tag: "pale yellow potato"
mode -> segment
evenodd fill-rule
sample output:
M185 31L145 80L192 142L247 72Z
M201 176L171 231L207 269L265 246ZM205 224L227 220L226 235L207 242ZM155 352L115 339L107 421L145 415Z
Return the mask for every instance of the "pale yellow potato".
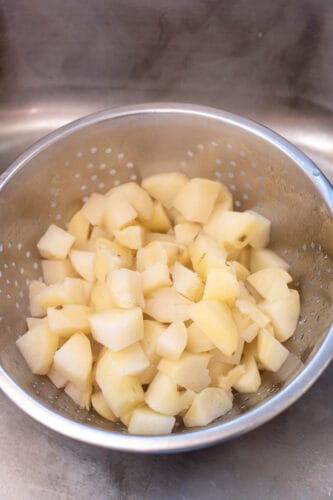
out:
M247 277L247 282L254 288L256 292L260 294L261 298L270 302L285 297L289 295L288 283L292 282L292 278L288 272L282 268L266 268L252 274Z
M173 205L174 200L180 190L188 181L188 177L180 172L168 172L166 173L156 174L145 178L142 182L142 187L154 198L162 204L165 208L170 209Z
M46 313L46 309L40 304L39 300L39 296L40 292L46 289L45 283L36 280L32 280L29 286L29 308L31 316L39 318L45 317Z
M222 388L228 391L232 388L237 381L245 374L245 369L244 365L236 365L227 372L227 374L222 374L218 376L218 381L217 383L218 387Z
M90 333L90 325L87 317L93 312L91 308L87 306L75 304L66 305L47 308L47 315L48 325L51 331L62 337L68 337L79 331L86 334Z
M152 365L157 365L161 357L157 354L157 342L162 333L166 330L167 326L157 321L153 320L144 320L144 337L140 342L144 352Z
M64 392L73 400L75 404L81 408L89 411L91 406L90 401L91 403L91 397L92 387L90 383L85 387L78 386L71 382L64 387Z
M104 282L107 274L115 269L126 268L131 268L133 263L133 256L132 251L116 242L103 238L97 238L95 242L96 251L95 260L95 273L97 280Z
M121 229L130 224L134 222L138 215L138 213L127 199L122 193L112 193L106 198L106 202L104 210L103 224L108 234L112 235L114 230Z
M221 187L220 183L218 182L202 178L192 178L180 189L172 205L185 217L185 219L191 222L206 223L214 207L214 205L218 197Z
M103 282L98 281L93 284L91 292L90 300L89 305L97 312L102 311L107 309L111 309L116 307L111 295L111 293L107 285Z
M217 268L209 270L204 290L203 299L206 300L218 300L223 302L229 306L233 306L239 294L239 284L236 276L231 272L227 268Z
M41 263L43 278L46 285L49 285L61 282L67 277L77 277L78 275L75 271L69 259L68 258L61 260L42 260Z
M144 308L144 300L143 295L141 274L139 272L124 268L114 270L107 274L107 278L106 283L109 289L112 300L117 307L125 309L131 309L139 306Z
M179 385L195 392L199 392L210 384L210 378L207 366L210 358L210 355L206 353L192 353L184 352L180 358L176 361L173 361L162 358L158 365L158 370L173 379Z
M54 356L53 368L62 376L79 388L86 388L88 383L91 382L92 358L91 345L86 335L82 333L76 333L67 340L60 349L58 349Z
M141 346L139 342L136 342L125 348L116 352L109 349L102 355L106 362L108 362L116 374L124 376L127 375L138 375L148 368L150 363Z
M239 249L244 248L251 240L251 239L258 229L259 225L258 218L248 212L235 212L222 210L215 219L207 223L204 228L206 233L217 240L219 244L233 247Z
M175 417L163 415L153 411L149 408L145 407L140 407L133 410L128 425L128 432L131 434L145 435L149 435L170 434L171 433L175 423Z
M53 364L47 374L48 377L51 381L58 389L63 388L68 384L68 380L66 376L63 375L54 368Z
M29 330L35 326L42 324L48 325L47 317L46 316L42 318L32 317L28 317L26 318L26 322L28 329Z
M204 286L202 281L198 275L193 271L192 271L178 262L175 262L171 269L171 273L173 280L173 285L176 290L190 300L195 302L201 299L203 294Z
M157 365L151 364L150 363L149 367L142 372L138 375L138 379L141 385L146 385L150 384L156 375L158 371L157 369Z
M79 278L65 278L63 282L53 284L41 289L36 298L37 301L41 308L45 308L69 304L76 304L87 305L90 296L91 288L91 284L86 281Z
M229 356L225 355L220 349L216 348L210 351L211 354L217 359L221 362L233 365L235 365L239 364L243 353L244 346L245 344L243 339L239 336L237 346L233 354Z
M150 248L154 247L157 248L161 248L165 250L167 257L167 262L168 266L171 266L177 261L185 265L189 263L189 255L188 250L185 246L175 242L176 241L156 240L149 243L145 248ZM162 235L168 238L170 238L170 235ZM161 251L160 253L161 257L160 261L163 259Z
M113 233L116 239L119 243L125 247L133 250L137 250L141 248L145 245L146 239L146 235L147 231L144 227L140 225L135 224L118 230L114 230Z
M117 421L117 418L112 411L108 405L101 391L100 391L93 393L91 396L91 403L95 411L101 416L107 420L114 422Z
M256 212L251 210L247 210L246 213L253 215L256 219L258 223L257 229L252 235L250 239L249 244L254 248L262 248L266 247L269 243L270 237L271 223L269 219L260 214Z
M233 319L230 308L225 304L216 300L204 300L192 305L189 309L191 318L216 346L219 349L227 356L231 356L236 351L239 341L239 336L237 327Z
M176 224L174 228L176 242L177 242L183 245L188 245L193 242L193 241L200 231L201 229L201 225L196 223L186 222L181 222L183 223Z
M244 366L245 372L233 385L234 389L241 393L253 393L257 392L259 388L261 383L261 379L259 371L255 360L253 356L248 356L243 359L242 364Z
M194 427L207 425L216 419L228 412L232 407L232 393L221 388L215 387L207 387L198 394L195 397L191 406L183 418L184 424L187 427Z
M287 270L289 269L289 264L285 261L273 251L267 248L262 248L258 249L251 249L250 258L250 262L249 267L252 274L262 269L276 267L281 268Z
M94 226L98 225L100 227L103 223L104 213L107 200L105 196L98 193L94 193L90 195L90 196L83 206L81 210L82 213L90 223Z
M231 261L226 262L228 263L226 264L230 271L232 271L236 276L238 281L245 281L248 276L249 276L250 272L245 266L240 263L241 262L231 260Z
M285 362L290 352L276 339L272 333L267 330L263 329L258 333L257 344L257 357L264 369L275 372L279 370L284 362Z
M145 221L145 225L150 231L154 232L163 233L167 233L171 228L171 223L167 213L161 203L156 200L153 205L153 210L152 215L149 219Z
M90 251L78 250L75 249L70 251L69 256L72 265L76 272L84 279L89 282L93 282L95 279L95 253Z
M288 296L272 302L264 302L260 303L260 308L271 320L273 325L276 338L281 342L284 342L292 336L296 329L300 312L300 300L299 293L295 290L291 289Z
M233 308L232 311L233 317L238 329L240 337L246 342L252 342L258 334L259 330L259 325L252 320L249 316L241 313L237 308Z
M225 269L227 253L225 249L219 246L214 239L201 232L189 246L189 251L192 267L198 274L203 281L206 281L209 269L221 267Z
M37 244L37 247L41 256L46 259L65 259L67 256L71 247L75 241L75 237L63 229L54 224L51 224L46 231Z
M144 295L148 295L155 290L161 288L171 286L172 282L170 276L169 269L166 262L157 262L149 267L145 269L142 273L142 287Z
M54 355L58 346L58 336L51 332L46 324L43 323L36 326L29 330L16 341L17 346L33 374L45 375L49 370L52 364Z
M74 248L80 248L84 246L88 240L90 228L90 223L81 210L78 210L72 217L69 222L68 227L68 231L75 239Z
M196 323L191 323L187 329L187 341L186 350L190 352L195 353L206 352L214 348L215 346L206 334L200 329Z
M155 264L163 263L167 265L168 261L168 257L165 248L160 245L153 245L148 245L143 248L138 250L136 256L136 269L141 272L142 272L151 267Z
M151 294L146 300L143 312L158 321L166 323L171 323L174 321L186 321L190 319L190 312L189 307L191 306L192 302L179 293L172 287L158 289L151 293Z
M139 220L146 221L152 218L154 206L153 205L153 201L148 193L140 186L134 182L128 182L112 188L107 194L107 196L112 196L115 194L120 194L125 197L132 206L136 210Z
M181 392L178 391L177 384L173 379L164 373L158 372L150 384L145 394L145 402L150 408L160 413L167 415L177 415L179 412L182 405Z
M187 331L186 327L184 323L180 321L177 321L170 324L166 330L161 333L157 340L156 347L156 351L158 355L164 358L168 359L175 360L179 359L185 348L187 343Z

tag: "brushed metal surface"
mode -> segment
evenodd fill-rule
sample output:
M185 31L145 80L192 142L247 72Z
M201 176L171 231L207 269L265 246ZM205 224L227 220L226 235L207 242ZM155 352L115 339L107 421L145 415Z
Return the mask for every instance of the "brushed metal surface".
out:
M57 127L84 114L115 105L156 100L177 100L212 105L249 116L270 126L302 148L332 180L333 79L332 44L333 5L328 1L252 1L250 10L246 1L181 1L174 3L163 1L100 1L82 6L81 1L57 2L2 0L0 7L0 169L4 169L15 157L35 140ZM320 380L292 409L247 436L215 448L185 455L165 457L140 457L101 450L65 439L43 428L20 412L4 396L0 394L0 496L6 499L123 498L259 498L329 498L333 495L332 384L332 366Z

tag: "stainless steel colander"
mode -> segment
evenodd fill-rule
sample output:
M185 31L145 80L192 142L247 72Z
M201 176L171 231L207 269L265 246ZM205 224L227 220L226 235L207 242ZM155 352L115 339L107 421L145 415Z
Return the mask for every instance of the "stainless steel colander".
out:
M276 415L300 397L322 372L333 356L333 191L327 180L308 158L288 142L269 130L251 121L217 110L189 105L155 104L116 109L89 116L64 127L41 140L15 161L0 179L0 387L21 408L40 422L68 436L90 443L116 449L145 452L171 452L201 447L234 437L254 428ZM122 426L104 421L92 412L80 411L62 391L58 391L45 377L33 377L15 346L15 341L25 330L25 318L28 314L27 285L42 274L35 243L51 222L62 226L92 191L106 192L112 186L131 180L135 181L153 173L180 170L191 176L202 176L223 181L233 193L236 209L255 209L272 220L272 248L291 264L291 271L302 298L301 316L296 333L286 344L293 354L279 373L263 375L263 384L258 394L249 396L237 395L233 411L207 427L196 430L185 430L180 426L172 436L141 437L128 435Z

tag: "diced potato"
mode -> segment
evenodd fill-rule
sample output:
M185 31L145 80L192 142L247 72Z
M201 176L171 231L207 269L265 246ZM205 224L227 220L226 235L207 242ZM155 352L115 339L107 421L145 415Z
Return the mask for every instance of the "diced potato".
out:
M206 223L213 209L221 188L218 182L202 178L192 178L180 189L172 205L189 221L202 223Z
M246 213L253 215L257 219L258 225L256 230L251 237L249 243L253 248L264 248L269 244L270 236L271 223L269 219L260 214L256 212L251 210L247 210Z
M228 373L224 375L222 373L218 378L218 387L220 387L226 390L227 391L231 390L231 389L236 382L245 374L245 369L244 365L236 365L228 371Z
M256 305L255 301L252 296L248 293L248 297L241 297L241 296L237 299L235 304L237 309L244 315L246 315L250 317L252 321L256 323L260 328L266 327L270 321L269 315L264 314L261 309Z
M146 230L143 226L137 225L132 225L119 230L114 230L113 234L118 242L125 247L130 249L137 250L145 245L146 235Z
M180 358L176 361L173 361L162 358L158 365L158 370L171 378L182 387L197 392L199 392L210 384L210 379L209 372L207 367L210 357L210 355L206 353L202 353L196 354L184 352Z
M233 317L238 329L240 336L244 341L248 342L252 342L257 335L259 331L259 325L252 320L249 316L242 314L236 307L232 311Z
M46 259L64 259L68 256L69 251L75 240L74 236L73 236L66 231L59 227L52 223L36 245L42 257Z
M157 321L151 320L144 320L144 337L141 341L141 345L145 354L148 358L151 363L156 365L159 361L160 357L157 353L157 343L158 339L166 329L168 327Z
M131 251L118 243L104 238L98 238L95 243L96 247L95 266L95 272L96 278L100 281L104 281L107 274L115 269L119 269L123 267L131 268L133 263L133 256Z
M107 285L110 291L112 300L116 306L125 309L130 309L138 306L143 307L144 303L141 275L139 272L124 268L122 269L116 269L107 274Z
M45 307L41 306L38 298L41 291L45 290L46 289L46 285L40 281L34 280L30 282L29 289L29 307L31 316L36 317L43 317L47 314L46 313Z
M188 181L188 177L180 172L165 172L167 173L156 174L145 178L142 182L142 187L154 198L162 204L165 208L170 209L173 205L174 200L180 190Z
M89 282L93 282L95 279L95 254L94 252L79 250L71 250L69 256L73 267L80 276Z
M103 224L108 234L112 235L114 230L121 229L129 225L134 222L138 215L137 211L134 208L123 194L119 193L111 193L107 198L106 204L104 213Z
M142 272L151 267L155 264L160 263L167 264L168 260L168 256L166 250L163 246L159 245L151 245L151 244L137 251L136 258L136 269L141 272Z
M179 321L170 324L165 331L161 333L157 340L156 349L157 354L162 357L173 360L178 360L185 348L187 343L187 330L183 322Z
M291 290L288 296L272 302L264 302L260 303L260 308L271 320L273 325L276 338L282 343L291 337L295 331L297 325L300 312L300 300L298 292L295 290Z
M102 238L107 239L108 237L106 231L99 226L94 226L91 231L90 237L89 239L89 243L93 244L97 239ZM93 245L92 249L95 250L95 245Z
M68 382L68 379L60 373L52 366L50 370L48 371L47 375L48 377L51 381L58 389L63 388L65 387Z
M81 210L78 210L72 217L69 223L68 227L68 231L75 239L75 247L80 248L85 245L88 239L89 235L90 227L90 223Z
M171 286L172 284L169 273L169 269L166 262L157 262L149 267L145 269L142 273L142 285L144 296L149 294L156 289Z
M157 365L153 364L150 364L149 367L138 375L138 379L141 385L146 385L150 384L156 375L158 371L157 369Z
M114 351L118 351L142 339L144 334L143 318L141 308L137 307L136 308L124 310L120 309L114 309L102 311L89 316L89 320L93 336L97 341Z
M239 284L235 275L226 268L217 268L215 269L211 269L208 273L203 296L204 300L208 300L215 299L223 302L232 307L239 293Z
M273 301L285 297L289 295L289 290L287 284L291 282L292 278L287 271L281 268L266 268L249 275L247 281L264 300Z
M111 189L107 194L107 196L111 196L116 193L119 193L124 196L133 207L136 211L140 220L145 221L151 219L153 212L153 202L146 190L134 182L128 182L120 185Z
M60 349L55 353L53 366L56 371L79 388L85 388L91 379L92 361L92 355L90 343L87 337L82 333L76 333L70 337Z
M257 353L258 359L263 367L267 370L275 372L279 370L289 355L289 351L268 331L264 329L261 329L258 335L257 342Z
M227 210L233 210L233 196L231 192L229 190L224 184L220 183L220 191L217 200L216 207L218 204L223 205L224 205L224 209Z
M27 326L29 330L35 326L42 324L48 325L47 317L40 318L32 317L27 317L26 320Z
M192 305L189 309L190 317L209 338L215 345L219 349L227 356L231 356L236 350L239 340L239 336L237 327L234 321L229 307L225 304L215 300L204 300Z
M220 349L216 348L212 350L211 349L211 354L217 359L221 362L233 365L239 364L242 356L244 345L244 341L240 336L238 342L236 349L232 355L228 356L223 353Z
M227 374L234 366L234 365L227 363L222 362L216 354L217 349L211 352L211 358L208 365L209 375L211 379L211 381L210 386L214 387L218 386L219 377Z
M175 242L169 241L153 241L146 246L143 250L155 247L156 248L155 255L160 255L159 261L164 261L163 253L160 249L164 249L166 253L168 266L172 266L176 261L186 265L189 261L189 256L188 251L186 247ZM167 234L163 236L168 236Z
M54 355L58 346L58 336L51 332L45 324L40 324L27 331L27 332L16 341L17 346L33 374L45 375L49 370L52 364Z
M171 323L174 321L187 321L190 317L189 306L193 303L176 291L172 286L168 288L161 288L153 292L147 299L143 311L155 320L166 323Z
M244 366L245 372L233 385L234 389L241 393L253 393L257 392L261 384L261 380L257 365L255 360L253 356L249 356L244 358L242 364Z
M197 323L192 323L187 329L187 343L186 350L190 352L195 353L205 352L210 350L214 348L215 346L209 338L196 324Z
M227 211L232 211L232 203L230 207L230 199L216 203L206 223L203 227L204 232L209 235L213 238L217 239L220 233L221 229L220 218L221 214ZM214 232L215 229L218 232ZM232 201L232 194L231 199Z
M149 361L144 352L139 342L136 342L125 348L116 352L109 349L107 351L103 356L106 363L109 363L115 373L122 376L127 375L137 375L139 374L149 367Z
M117 418L112 411L108 405L101 391L92 394L91 398L91 402L94 409L98 414L107 420L114 422L117 421Z
M162 415L154 411L149 408L143 407L134 409L132 413L128 426L128 431L130 434L149 435L159 435L170 434L174 426L175 422L175 418L171 416Z
M81 211L84 216L93 226L101 226L103 222L104 215L107 199L105 196L98 193L92 193L86 203L82 207Z
M183 245L188 245L193 242L193 241L200 231L201 227L199 224L195 223L188 222L185 222L178 224L174 227L176 242L177 242Z
M50 330L57 334L59 336L68 337L77 332L81 332L87 334L90 332L90 327L88 319L88 315L92 313L92 309L87 306L74 304L76 305L66 305L47 308L47 317Z
M42 260L41 263L42 271L45 284L49 285L61 282L67 277L76 277L78 276L73 267L69 259L68 258L63 260Z
M90 301L90 305L94 308L96 312L103 311L103 310L115 308L116 306L111 295L111 293L106 283L98 281L99 282L94 283L92 287Z
M191 261L194 271L196 271L202 280L206 281L207 276L210 269L220 267L225 268L227 253L224 248L219 248L216 242L210 237L203 233L199 233L195 240L189 245L189 252Z
M68 304L77 304L86 305L89 299L91 289L91 285L87 282L78 278L66 278L63 282L50 285L42 289L38 294L36 298L39 305L43 308Z
M184 416L183 420L186 427L193 427L206 425L230 411L232 407L232 393L220 388L214 387L210 387L203 390L195 396L194 400L190 408Z
M216 218L205 225L204 230L209 235L216 238L219 244L226 245L236 248L242 248L246 246L258 229L259 224L257 218L249 213L245 212L224 211L226 210L220 212Z
M92 389L91 384L83 388L80 386L76 386L73 382L67 384L64 391L74 402L78 406L82 409L90 410L90 401Z
M171 223L167 214L161 203L155 200L153 207L153 211L152 215L150 219L145 221L145 225L150 231L162 233L167 233L171 228Z
M201 280L197 274L189 269L178 262L175 262L171 270L173 281L173 285L176 290L187 298L192 301L197 301L201 299L203 292L204 286Z
M155 411L168 415L176 415L180 411L181 403L181 393L178 391L176 382L166 374L158 372L146 391L145 398L146 404Z
M258 249L252 249L250 256L250 269L252 274L262 269L268 268L272 268L276 267L281 268L287 270L289 269L289 264L276 254L276 253L269 249L265 248Z

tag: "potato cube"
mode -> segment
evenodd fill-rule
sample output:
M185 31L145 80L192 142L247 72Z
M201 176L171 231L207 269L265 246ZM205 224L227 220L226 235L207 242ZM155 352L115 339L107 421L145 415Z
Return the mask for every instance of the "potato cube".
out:
M38 295L39 297L40 292L46 289L46 285L40 281L34 280L30 282L29 289L29 307L31 316L36 317L43 317L47 314L46 313L45 307L42 307L39 302Z
M169 273L169 269L166 262L157 262L149 267L145 269L142 273L142 285L144 296L149 294L156 289L171 286L172 283L170 277Z
M94 252L79 250L71 250L69 256L73 267L79 275L87 281L92 282L95 280L95 254Z
M255 290L260 296L268 301L273 301L285 297L289 295L289 290L287 284L291 282L292 278L287 271L281 268L266 268L252 274L248 276L247 281Z
M289 351L267 330L263 329L258 333L257 344L257 353L258 359L263 367L267 370L275 372L279 370L289 355Z
M90 227L90 223L81 210L78 210L72 217L69 223L68 228L68 232L75 238L75 242L74 246L77 248L80 248L85 245L88 239L89 235Z
M220 349L216 348L210 351L211 356L212 355L221 362L233 365L238 364L239 364L242 356L244 345L244 341L243 339L239 337L238 343L235 351L232 355L228 356L223 353Z
M149 245L138 250L136 256L136 269L141 272L142 272L151 267L155 264L159 263L168 264L168 256L166 250L163 246L159 245Z
M202 353L196 354L184 352L180 358L176 361L173 361L162 358L158 365L158 370L171 378L175 382L181 386L193 391L199 392L210 384L210 378L207 366L210 358L210 355L206 353Z
M240 249L245 247L249 242L258 229L259 224L257 218L249 213L245 212L236 212L223 210L211 221L205 225L204 229L207 234L214 238L215 237L219 244Z
M139 342L137 342L119 351L115 352L109 349L107 351L103 356L106 362L110 363L114 372L119 375L125 376L126 375L137 375L147 369L149 365L149 361L144 352Z
M176 242L181 244L184 245L188 245L193 242L193 241L200 231L201 227L199 224L195 223L187 222L182 222L184 223L176 224L174 228L176 241Z
M245 372L233 385L234 389L241 393L253 393L257 392L259 388L261 383L261 379L256 362L253 356L248 356L243 358L242 365L244 366Z
M168 288L161 288L155 291L147 298L144 309L144 313L158 321L166 323L171 323L174 321L187 321L190 317L189 306L193 303L176 291L172 286Z
M225 303L229 306L233 306L234 303L239 293L239 284L235 275L226 268L217 268L209 270L204 290L204 294L203 296L204 300L217 300L221 301Z
M170 241L153 241L146 246L143 250L154 247L156 248L155 255L160 255L159 261L164 261L163 253L160 249L164 249L166 253L168 266L171 266L177 261L183 264L188 264L190 260L189 259L189 254L187 248L183 245ZM163 236L169 236L168 234Z
M170 209L173 205L174 200L180 190L188 181L188 177L180 172L164 172L166 173L157 174L147 177L142 181L142 187L154 198L162 204L165 208Z
M41 263L42 271L45 284L49 285L61 282L67 277L76 277L78 276L73 267L69 259L68 258L63 260L42 260Z
M202 178L192 178L180 189L172 205L189 221L202 223L206 223L213 209L219 193L220 191L220 183L210 180Z
M42 289L38 294L36 298L39 305L43 308L68 304L77 304L86 305L89 299L91 289L91 285L87 282L78 278L65 278L64 282L50 285Z
M179 359L186 346L187 340L187 330L183 322L177 321L178 322L171 323L165 331L161 333L157 340L156 351L159 356L163 357L168 359L175 360Z
M92 287L90 301L90 305L95 309L96 313L103 310L115 308L116 306L111 295L111 293L106 283L98 281L99 282L94 283Z
M156 375L158 371L157 370L157 365L153 364L150 364L149 367L142 372L138 375L138 379L141 385L146 385L150 384Z
M140 407L133 410L128 426L128 431L130 434L149 435L157 435L170 434L174 426L175 422L175 418L171 416L162 415L146 407Z
M144 337L141 341L141 345L145 354L148 358L151 363L156 365L159 361L160 357L157 353L157 343L158 339L162 333L166 330L167 326L162 324L157 321L151 320L144 320Z
M181 394L178 390L176 382L166 374L158 372L150 384L146 392L145 397L146 404L155 411L168 415L176 415L180 411L181 403Z
M137 225L132 225L122 229L114 230L113 234L118 242L125 247L130 249L137 250L145 245L146 235L146 230L143 226Z
M98 226L102 225L103 221L104 215L107 199L105 196L98 193L93 193L82 207L81 211L85 218L94 226L98 225Z
M150 219L145 221L145 225L150 231L162 233L167 233L171 228L171 223L167 214L163 206L159 201L155 201L153 207L153 211L152 215Z
M75 240L74 236L52 223L36 245L42 257L48 259L64 259L68 256L69 251Z
M258 223L257 229L255 230L250 239L249 244L254 248L264 248L269 244L270 236L271 223L269 219L260 214L256 212L251 210L247 210L246 213L253 215L256 219Z
M57 349L58 343L58 336L51 332L45 324L40 324L27 331L27 332L16 341L17 346L33 374L45 375L49 370L52 364L54 355Z
M232 393L221 388L213 387L203 389L199 394L198 393L195 397L192 404L183 419L185 427L193 427L206 425L230 411L232 407Z
M218 387L225 389L227 391L231 390L231 389L236 382L245 374L245 367L242 365L236 365L227 372L227 374L223 374L219 375L218 380L218 384L217 382Z
M191 323L191 325L187 329L187 343L186 350L190 352L195 353L206 352L214 348L215 346L209 338L195 323Z
M215 300L204 300L192 305L189 309L191 318L216 346L219 349L227 356L231 356L235 352L239 342L239 336L237 327L234 321L229 307L225 304Z
M140 220L146 221L152 218L153 212L153 201L147 192L140 186L134 182L128 182L120 185L111 189L107 194L107 196L111 196L114 194L120 194L126 198L136 211Z
M126 226L134 222L138 215L137 211L134 208L129 202L125 196L119 193L112 193L107 199L104 213L103 224L108 234L112 235L114 230L121 229Z
M249 276L250 272L246 267L237 261L230 261L227 263L227 267L236 275L237 280L241 281L245 281L248 276Z
M193 268L198 274L203 281L206 281L207 276L210 269L220 267L225 268L227 253L225 249L219 248L216 242L210 237L203 233L199 233L195 240L189 245L189 253Z
M96 248L95 265L95 273L97 280L104 281L107 274L115 269L119 269L123 267L131 268L133 263L133 255L131 251L118 243L104 238L97 238L95 244Z
M56 371L79 388L83 388L86 387L91 378L92 362L92 355L90 342L84 333L77 333L72 335L54 355L54 362L53 366Z
M67 385L68 381L67 377L64 376L60 373L52 366L50 370L48 371L47 375L48 377L51 381L58 389L63 388Z
M238 329L240 337L246 342L252 342L258 334L259 330L259 325L252 320L249 316L242 314L236 307L232 311L233 317Z
M114 270L108 273L106 282L111 294L111 298L117 307L125 309L130 309L138 306L143 307L144 303L141 275L139 272L124 268Z
M281 268L287 270L289 269L289 264L286 262L274 252L272 250L265 248L258 249L251 249L250 258L250 269L252 274L262 269L269 268L275 268L273 267Z
M103 311L90 315L89 320L93 336L100 343L114 351L118 351L142 339L144 334L143 319L141 308L137 307L137 308L123 310L121 309L112 309Z
M237 299L235 304L238 311L242 313L243 315L247 316L261 328L266 327L270 321L270 318L257 306L253 297L249 295L249 298L245 298L241 297Z
M276 338L281 342L284 342L292 336L296 329L300 312L300 300L298 292L295 290L291 290L288 296L272 302L264 302L260 303L260 308L271 320L273 325Z
M108 237L106 231L105 231L99 226L94 226L91 231L90 237L89 239L89 243L92 244L98 239L100 238L107 239ZM93 245L92 250L95 250L95 246L94 247Z
M64 391L74 402L78 406L82 409L89 411L90 409L91 394L92 390L91 384L89 384L85 387L78 386L71 382L71 383L67 384Z
M90 325L88 319L88 315L92 313L91 308L87 306L74 304L76 305L66 305L47 308L47 317L50 330L57 334L59 336L68 337L77 332L81 332L87 334L90 332Z
M176 290L190 300L197 301L201 299L203 292L204 286L201 280L197 274L189 269L178 262L175 262L171 270L173 281L173 285Z
M27 326L29 330L33 328L33 327L41 324L45 324L47 327L48 325L47 317L40 318L32 317L27 317L26 320Z
M98 414L107 420L114 422L117 421L117 418L112 411L108 405L101 391L100 391L93 393L91 397L91 402L94 409Z

